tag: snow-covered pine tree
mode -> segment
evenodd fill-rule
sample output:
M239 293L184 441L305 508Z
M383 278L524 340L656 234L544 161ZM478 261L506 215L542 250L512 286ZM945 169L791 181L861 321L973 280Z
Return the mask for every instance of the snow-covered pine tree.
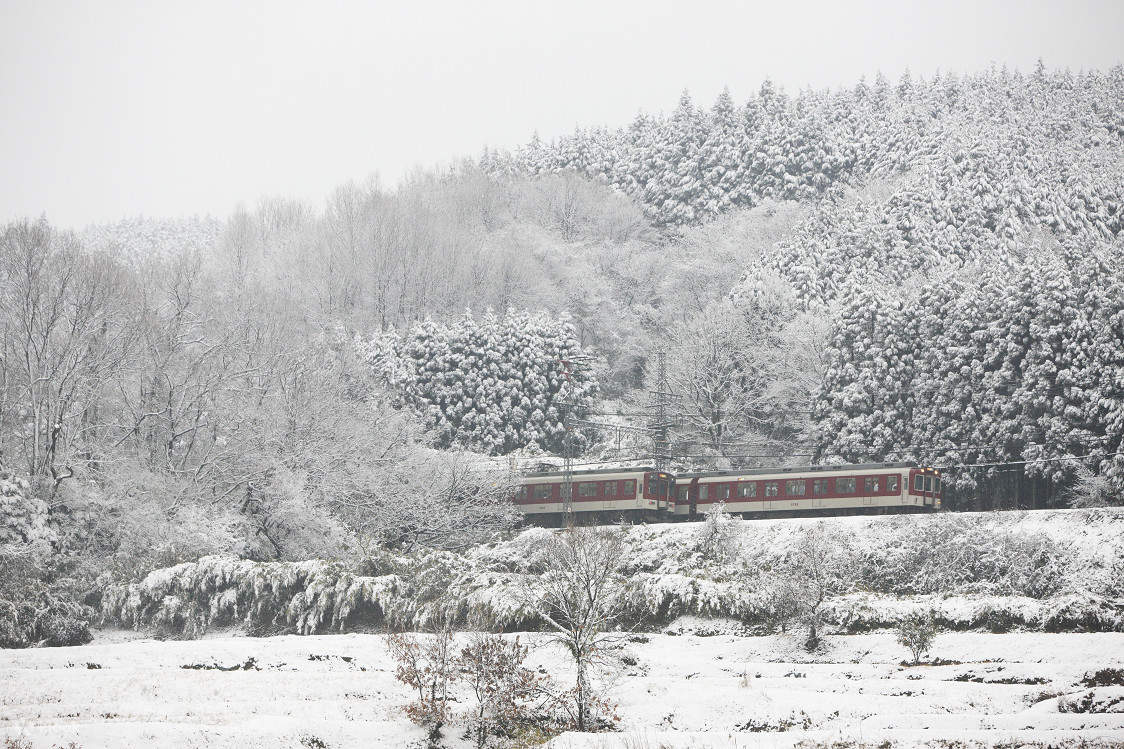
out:
M439 446L458 445L494 455L505 454L532 444L546 451L560 452L564 431L562 421L566 408L578 416L588 408L597 389L591 372L571 365L567 376L565 362L571 362L582 352L570 323L545 316L509 310L502 318L489 310L478 321L468 314L456 322L443 326L429 320L420 324L403 339L398 359L399 385L435 434Z

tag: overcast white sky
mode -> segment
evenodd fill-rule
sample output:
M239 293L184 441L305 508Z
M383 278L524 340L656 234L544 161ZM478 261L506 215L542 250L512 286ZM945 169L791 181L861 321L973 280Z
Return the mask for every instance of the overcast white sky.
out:
M390 184L411 168L478 154L484 144L513 148L537 130L547 139L581 126L626 124L639 110L656 111L673 107L683 87L708 104L726 84L741 101L768 75L787 89L849 85L880 70L894 81L906 66L928 78L936 70L976 71L996 62L1029 71L1040 55L1050 67L1109 67L1124 58L1124 0L884 2L614 2L506 0L502 2L176 2L0 0L0 221L45 213L56 224L74 227L131 216L225 215L239 202L252 205L263 195L289 195L320 204L335 185L376 174Z

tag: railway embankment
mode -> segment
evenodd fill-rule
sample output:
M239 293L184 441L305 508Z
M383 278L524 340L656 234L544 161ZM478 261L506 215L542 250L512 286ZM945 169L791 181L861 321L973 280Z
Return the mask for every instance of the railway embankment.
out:
M854 633L890 626L913 611L929 612L943 629L993 631L1124 631L1124 509L919 515L752 521L718 518L708 522L623 527L629 549L620 577L632 627L663 632L683 616L721 621L754 635L781 630L792 623L791 607L811 586L824 590L821 617L831 631ZM479 614L508 631L537 629L538 623L526 608L528 581L544 571L543 540L552 530L531 527L510 538L457 553L437 551L379 555L350 565L319 560L265 563L216 556L159 570L134 583L109 585L101 592L100 609L103 624L161 631L168 636L195 637L215 628L236 628L254 634L357 632L423 628L444 616L466 621Z

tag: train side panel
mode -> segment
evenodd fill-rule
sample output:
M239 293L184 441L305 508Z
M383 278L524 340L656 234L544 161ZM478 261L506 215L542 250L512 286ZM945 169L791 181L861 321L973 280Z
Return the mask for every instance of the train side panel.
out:
M876 511L883 508L924 509L940 509L939 475L932 469L923 469L906 466L881 467L869 466L841 466L834 470L790 471L686 475L678 476L675 515L688 516L693 501L697 512L702 513L723 501L727 511L734 513L752 513L822 511Z

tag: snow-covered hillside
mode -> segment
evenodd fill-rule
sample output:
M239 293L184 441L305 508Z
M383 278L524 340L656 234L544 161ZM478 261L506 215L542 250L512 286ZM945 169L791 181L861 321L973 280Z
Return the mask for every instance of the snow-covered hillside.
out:
M892 742L892 746L919 746L945 740L978 741L983 745L1104 739L1103 747L1124 735L1124 686L1085 686L1101 669L1124 668L1124 634L942 634L932 651L942 665L900 666L904 651L887 632L828 638L822 651L809 657L791 638L654 634L634 637L626 650L634 662L619 674L612 692L618 703L620 734L563 734L548 745L553 749L788 747L801 741ZM75 741L84 749L132 746L161 747L405 747L423 735L399 710L411 693L396 681L383 638L373 635L206 639L198 641L121 641L122 633L102 633L94 644L82 647L0 651L0 737L24 737L36 748ZM566 673L566 655L545 645L532 651L530 661L555 673ZM673 630L698 631L699 622L679 621ZM469 746L451 729L450 747Z

